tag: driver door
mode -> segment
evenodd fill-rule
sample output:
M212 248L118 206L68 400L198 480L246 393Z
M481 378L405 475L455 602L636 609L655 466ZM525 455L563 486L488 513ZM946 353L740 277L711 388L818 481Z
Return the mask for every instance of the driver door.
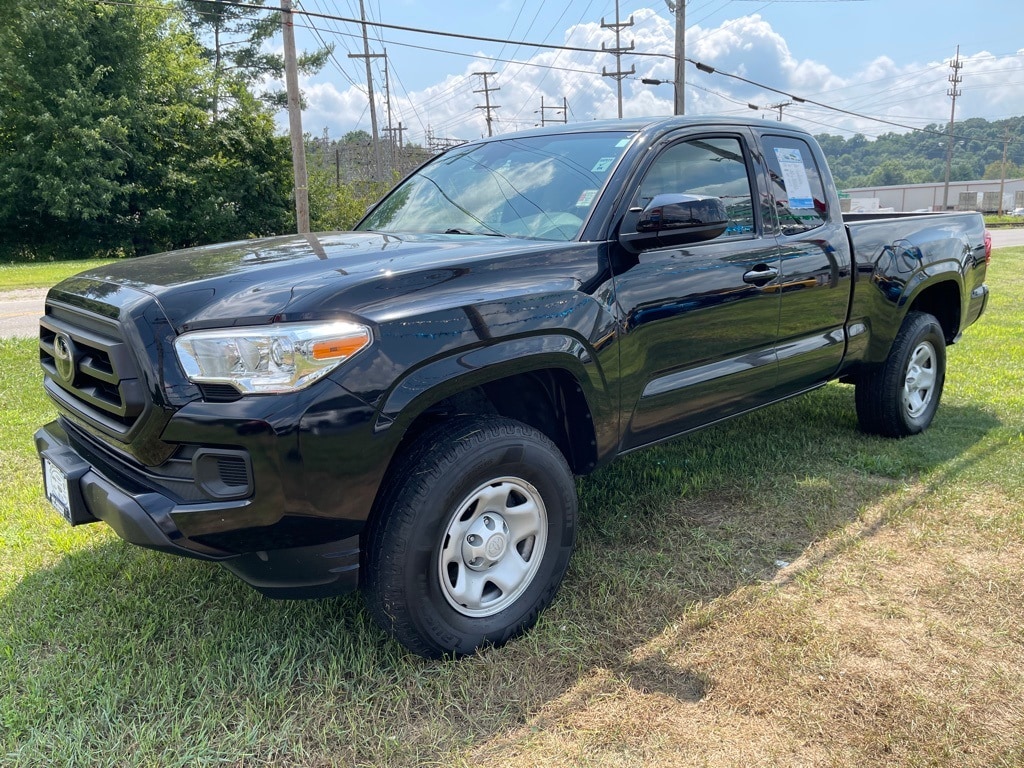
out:
M620 350L623 377L622 402L628 420L622 448L640 447L768 402L779 376L776 349L780 308L777 280L781 266L775 237L763 237L763 208L769 197L758 185L753 152L745 134L691 134L656 149L628 203L620 234L635 233L640 210L656 195L664 193L714 196L724 201L730 222L724 233L715 239L681 247L655 247L621 259L613 280L624 327Z

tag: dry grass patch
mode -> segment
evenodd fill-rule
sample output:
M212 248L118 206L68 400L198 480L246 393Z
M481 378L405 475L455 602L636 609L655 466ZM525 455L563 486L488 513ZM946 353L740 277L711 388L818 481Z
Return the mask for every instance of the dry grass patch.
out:
M924 482L900 487L853 515L854 520L818 542L770 580L736 589L715 600L683 611L659 635L633 649L618 668L597 667L560 697L544 706L522 727L472 752L468 764L536 765L538 754L551 766L701 765L916 766L1015 766L1024 763L1024 641L1018 620L1024 613L1024 592L1020 580L1024 544L992 543L991 532L978 524L1016 515L1016 502L989 491L935 507L936 495ZM731 525L739 505L702 502L695 513L705 526ZM944 544L922 535L936 514L944 518ZM849 516L849 487L834 496ZM846 484L859 485L864 478L850 475ZM983 519L975 513L981 501L988 513Z

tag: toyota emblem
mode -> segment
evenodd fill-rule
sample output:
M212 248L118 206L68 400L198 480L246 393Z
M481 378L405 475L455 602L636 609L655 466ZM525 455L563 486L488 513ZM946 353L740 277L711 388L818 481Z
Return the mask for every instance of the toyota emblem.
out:
M54 346L54 360L57 373L61 380L70 386L74 382L76 371L76 352L74 344L66 334L60 333L55 337Z

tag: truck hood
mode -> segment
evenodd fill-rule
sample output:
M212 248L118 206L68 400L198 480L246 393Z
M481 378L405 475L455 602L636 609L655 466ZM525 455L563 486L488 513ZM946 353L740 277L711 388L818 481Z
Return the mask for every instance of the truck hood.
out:
M483 236L428 234L399 235L365 232L344 232L268 238L207 246L120 261L82 273L57 285L51 295L71 300L103 298L112 304L143 293L154 297L177 332L201 328L263 324L277 321L312 320L349 314L373 320L389 317L400 307L404 311L423 311L418 292L432 305L440 305L456 291L469 301L578 285L597 269L591 258L581 259L582 251L593 252L582 244ZM506 266L499 279L494 270L514 258L518 267L511 276Z

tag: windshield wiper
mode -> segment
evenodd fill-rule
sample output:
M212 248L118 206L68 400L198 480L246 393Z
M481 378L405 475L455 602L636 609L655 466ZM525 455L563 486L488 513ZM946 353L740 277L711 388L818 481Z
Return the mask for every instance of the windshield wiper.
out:
M479 235L497 237L505 237L506 235L496 231L475 232L466 229L453 227L444 231L444 234L473 235Z

